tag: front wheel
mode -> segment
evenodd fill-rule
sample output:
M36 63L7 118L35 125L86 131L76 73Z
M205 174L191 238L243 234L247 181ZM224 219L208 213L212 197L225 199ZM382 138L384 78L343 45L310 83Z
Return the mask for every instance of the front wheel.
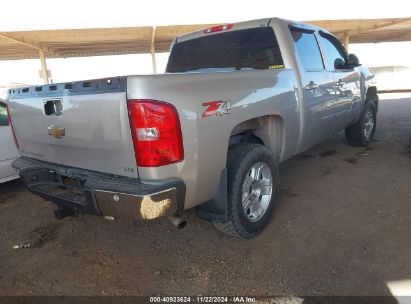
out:
M367 103L360 117L356 123L345 129L345 134L348 144L355 146L365 146L369 144L372 140L375 131L377 119L376 121L376 115L377 113L375 104L372 102L367 102Z
M271 217L277 198L279 184L278 171L277 165L271 152L264 146L257 144L243 144L230 147L228 155L227 166L228 177L227 178L228 219L225 223L213 222L217 229L229 235L241 238L252 238L261 232L267 225Z

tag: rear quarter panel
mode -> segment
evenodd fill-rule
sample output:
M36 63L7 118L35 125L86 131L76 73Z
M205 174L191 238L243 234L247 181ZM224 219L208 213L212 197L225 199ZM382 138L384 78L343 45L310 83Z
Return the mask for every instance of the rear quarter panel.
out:
M225 167L229 139L232 131L237 125L252 118L276 115L282 117L284 126L283 143L281 159L293 154L297 143L299 128L299 115L294 71L284 69L278 70L205 73L170 74L143 76L128 76L127 93L127 99L152 99L171 103L176 107L180 118L183 136L185 158L183 162L157 168L138 168L140 178L144 180L155 180L176 177L183 179L187 187L185 205L186 209L193 207L214 197L217 191L221 173ZM232 104L230 115L202 117L203 113L206 109L203 103L219 100L228 101ZM270 133L274 136L274 130Z

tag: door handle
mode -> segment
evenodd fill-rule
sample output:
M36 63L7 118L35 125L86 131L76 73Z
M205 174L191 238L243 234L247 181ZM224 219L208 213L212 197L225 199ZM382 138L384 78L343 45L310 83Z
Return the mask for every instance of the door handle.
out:
M335 83L336 86L341 87L345 85L346 83L340 79Z
M312 81L310 81L305 87L306 90L313 90L318 88L319 86L319 85Z

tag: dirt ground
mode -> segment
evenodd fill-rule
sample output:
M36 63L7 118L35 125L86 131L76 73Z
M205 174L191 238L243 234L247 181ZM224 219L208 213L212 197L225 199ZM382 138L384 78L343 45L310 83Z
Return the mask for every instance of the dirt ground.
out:
M247 241L230 238L215 230L212 224L196 218L194 212L188 212L189 224L184 230L177 230L165 219L149 223L110 222L98 217L84 216L56 221L53 216L54 205L27 192L19 180L0 185L0 295L256 295L391 295L387 282L411 279L411 151L409 146L411 130L411 98L398 98L394 95L381 101L375 140L368 149L346 146L342 133L281 165L281 194L275 213L267 229L257 238ZM14 250L11 246L30 242L33 248Z

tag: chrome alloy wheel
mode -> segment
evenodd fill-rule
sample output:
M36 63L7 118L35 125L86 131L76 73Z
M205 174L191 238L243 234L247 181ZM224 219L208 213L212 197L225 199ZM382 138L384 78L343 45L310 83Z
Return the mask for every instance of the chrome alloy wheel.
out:
M273 187L273 180L270 168L265 162L258 162L251 167L244 180L242 190L242 204L244 213L250 222L255 222L261 219L267 211L271 200Z
M369 107L365 115L363 127L363 134L366 140L368 141L370 138L374 129L375 121L374 117L373 112Z

